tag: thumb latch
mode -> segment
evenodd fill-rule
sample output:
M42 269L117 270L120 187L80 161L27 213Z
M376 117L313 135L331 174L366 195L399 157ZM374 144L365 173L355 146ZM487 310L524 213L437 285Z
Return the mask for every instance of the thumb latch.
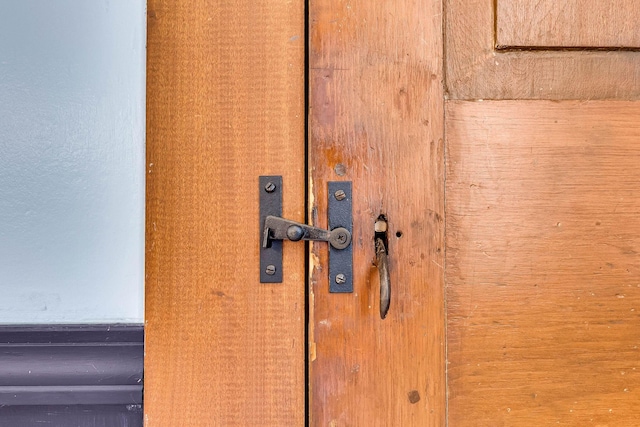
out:
M330 243L333 248L341 250L347 248L351 242L351 233L346 228L340 227L331 230L327 230L289 220L274 216L266 216L263 234L263 248L268 248L273 240L308 241L324 241Z
M328 229L324 229L282 218L282 176L261 176L259 189L260 193L260 221L261 233L260 256L260 283L279 283L283 282L282 265L282 241L304 241L329 242L329 264L328 269L322 268L329 273L329 291L333 293L353 293L352 229L352 189L350 181L328 182L329 197L327 203L328 221Z

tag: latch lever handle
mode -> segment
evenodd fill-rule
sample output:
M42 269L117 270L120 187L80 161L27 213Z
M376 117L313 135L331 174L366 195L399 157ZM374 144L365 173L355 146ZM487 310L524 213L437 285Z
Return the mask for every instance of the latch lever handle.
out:
M345 249L351 244L351 233L345 228L340 227L332 230L327 230L300 223L275 216L266 216L263 234L263 248L269 247L271 240L310 241L325 241L330 243L333 248L338 249Z

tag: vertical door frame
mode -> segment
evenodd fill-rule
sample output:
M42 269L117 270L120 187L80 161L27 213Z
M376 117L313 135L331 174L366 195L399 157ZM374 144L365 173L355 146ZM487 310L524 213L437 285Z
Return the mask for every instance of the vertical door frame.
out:
M261 238L258 205L259 175L283 175L283 216L298 221L305 221L305 84L305 1L241 0L230 2L199 1L182 4L165 0L148 0L148 63L146 316L145 417L148 426L263 425L303 425L305 421L305 245L284 243L283 284L259 284L259 250Z

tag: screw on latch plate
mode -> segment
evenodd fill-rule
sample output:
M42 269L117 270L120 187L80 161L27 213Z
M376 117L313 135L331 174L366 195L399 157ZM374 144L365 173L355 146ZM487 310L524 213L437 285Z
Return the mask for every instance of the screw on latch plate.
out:
M275 191L276 187L276 186L273 182L269 181L265 186L264 188L267 193L271 193Z
M335 199L339 201L341 201L345 199L346 197L346 192L345 194L344 190L337 190L334 194Z

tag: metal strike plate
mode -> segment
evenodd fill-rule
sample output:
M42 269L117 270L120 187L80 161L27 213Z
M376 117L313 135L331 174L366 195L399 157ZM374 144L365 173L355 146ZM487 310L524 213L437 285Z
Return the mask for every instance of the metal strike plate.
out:
M329 230L333 230L337 228L345 228L351 235L353 234L352 213L352 186L350 181L328 182L328 226ZM353 243L344 249L329 248L329 291L332 293L353 293Z
M265 221L268 216L282 216L282 176L260 176L259 181L260 223L260 242L262 243L265 239L264 233L265 227ZM282 266L283 263L282 240L269 240L267 245L260 244L260 283L282 283L283 279Z

